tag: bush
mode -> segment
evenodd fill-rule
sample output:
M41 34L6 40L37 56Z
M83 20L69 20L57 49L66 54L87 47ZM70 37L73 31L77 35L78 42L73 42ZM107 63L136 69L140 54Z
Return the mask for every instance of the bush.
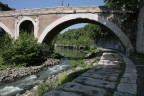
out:
M51 55L51 59L52 58L60 59L64 57L65 56L60 55L62 54L56 53L52 53Z
M5 34L3 35L5 36L1 36L0 39L0 70L6 69L7 67L3 65L4 59L3 61L2 55L5 50L9 50L8 49L12 44L13 39L11 38L10 37L7 33Z
M78 61L73 60L73 62L72 60L70 65L72 69L75 69L76 67L80 67L84 69L91 67L91 65L87 64L82 60L76 60Z
M88 59L100 56L100 54L101 56L103 52L101 50L94 47L90 47L88 52L86 56L83 58Z
M7 33L5 34L3 35L5 36L0 37L0 48L1 50L4 49L2 50L9 48L10 45L11 47L13 39L11 38L10 37Z
M2 53L2 56L4 60L4 63L9 64L16 65L14 64L19 65L27 66L34 65L36 63L38 63L44 60L48 57L49 57L52 52L51 51L51 47L47 46L49 45L43 44L38 44L36 39L31 35L26 32L23 32L19 37L18 39L14 41L14 43L10 46L9 47L9 48Z

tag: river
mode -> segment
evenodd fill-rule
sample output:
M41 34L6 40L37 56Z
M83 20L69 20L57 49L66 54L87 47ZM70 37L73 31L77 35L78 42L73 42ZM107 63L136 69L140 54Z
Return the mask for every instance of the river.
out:
M59 65L51 66L53 67L48 67L43 70L42 70L35 74L28 76L22 77L10 82L4 83L0 83L0 96L15 96L16 94L24 92L25 90L29 90L30 89L41 82L42 82L47 79L47 78L57 74L64 70L70 69L70 63L69 63L71 59L81 59L87 54L82 51L78 50L73 50L75 49L71 50L62 48L59 48L55 49L55 52L59 53L63 55L64 55L65 58L61 60L60 64Z

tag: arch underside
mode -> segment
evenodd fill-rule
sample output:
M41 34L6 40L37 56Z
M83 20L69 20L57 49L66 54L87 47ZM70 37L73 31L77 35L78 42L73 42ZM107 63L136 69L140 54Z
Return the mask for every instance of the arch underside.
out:
M0 27L13 38L14 36L8 27L1 22L0 23Z
M39 43L44 42L51 42L57 34L58 34L64 29L74 24L81 23L88 23L99 24L106 27L111 30L111 31L120 41L126 50L127 49L129 48L132 52L134 49L129 39L121 29L119 28L113 23L102 17L97 15L98 14L69 14L71 15L67 15L63 17L62 17L59 19L55 21L51 24L47 26L47 28L43 31L38 40Z

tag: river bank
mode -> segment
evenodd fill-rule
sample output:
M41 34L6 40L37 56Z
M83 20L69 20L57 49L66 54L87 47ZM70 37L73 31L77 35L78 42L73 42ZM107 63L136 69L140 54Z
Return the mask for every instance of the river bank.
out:
M78 66L74 68L70 67L72 68L63 72L62 70L59 74L51 76L52 77L46 78L48 79L35 86L31 89L30 90L26 90L23 94L18 94L15 96L43 96L39 94L43 93L46 89L47 91L45 92L47 92L59 86L60 85L62 84L60 82L62 81L64 83L69 82L79 76L83 73L90 69L97 64L100 59L100 56L97 57L89 58L90 59L85 59L81 60L85 63L84 65L78 64L79 63L81 63L77 61L79 60L75 60L78 62L77 65L78 65ZM65 78L65 74L66 72L66 76ZM72 62L75 63L77 62Z
M56 65L60 63L60 60L58 59L49 59L51 58L47 59L42 65L37 66L23 67L9 68L8 68L5 70L0 71L0 82L13 81L17 78L19 78L25 76L31 75L38 72L48 66L51 66Z
M17 96L22 96L23 92L24 94L24 96L27 96L27 94L31 93L31 89L34 90L38 87L38 91L39 89L41 90L37 92L40 93L42 92L40 91L46 90L43 88L51 88L51 86L56 86L54 85L58 83L53 83L51 82L47 84L47 83L45 84L44 82L48 81L52 81L49 79L51 78L53 82L53 78L65 70L65 71L71 68L71 70L81 70L86 67L87 67L93 62L97 61L99 59L92 60L92 58L88 58L84 60L82 60L86 55L87 51L86 53L82 51L78 50L67 50L67 51L64 49L64 56L67 56L61 60L53 59L48 60L40 66L26 67L10 68L4 71L0 75L2 74L4 75L3 79L0 80L4 81L8 81L6 82L1 82L0 85L0 95L3 96L9 96L19 94L21 94ZM73 73L72 79L74 75L74 78L76 74L78 75L81 73ZM44 85L41 85L43 86L39 88L39 84L43 84L44 83ZM88 60L87 65L83 63ZM62 75L62 79L63 78L65 75ZM61 52L63 52L62 50L58 50ZM69 54L66 55L66 53L71 53ZM45 86L46 84L50 87ZM56 82L60 80L59 78ZM36 96L38 95L33 95ZM72 56L73 55L75 56ZM51 66L52 65L54 66ZM47 66L49 67L46 67ZM33 94L33 91L32 92Z

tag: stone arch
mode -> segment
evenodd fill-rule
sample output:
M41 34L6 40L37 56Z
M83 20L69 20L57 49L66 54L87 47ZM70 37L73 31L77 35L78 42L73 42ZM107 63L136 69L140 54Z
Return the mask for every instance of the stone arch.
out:
M0 27L3 28L13 39L14 36L8 27L1 22L0 23Z
M100 16L96 14L71 14L69 15L64 16L59 19L55 21L51 24L46 27L46 28L42 33L38 39L39 44L40 43L43 42L43 41L47 35L48 33L49 35L51 31L55 28L57 27L57 28L61 27L58 25L61 25L66 22L70 22L65 24L67 24L71 23L71 21L79 19L84 20L82 21L88 20L94 22L96 22L104 26L105 26L111 30L119 39L125 48L125 49L129 48L132 52L134 49L129 39L122 30L115 25L115 24ZM50 35L52 36L56 34L52 34Z
M34 20L33 18L25 16L26 17L23 17L19 22L18 20L17 28L16 37L18 37L20 33L19 29L20 31L20 26L23 22L28 21L32 22L32 23L34 27L34 37L37 38L38 29L37 26L37 20Z

